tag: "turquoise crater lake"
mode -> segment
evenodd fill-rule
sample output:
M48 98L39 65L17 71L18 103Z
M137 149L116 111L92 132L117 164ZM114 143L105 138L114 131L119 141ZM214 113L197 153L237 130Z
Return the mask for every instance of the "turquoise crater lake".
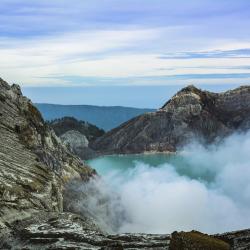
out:
M241 229L250 227L250 190L249 186L250 172L250 156L249 152L250 144L250 138L249 133L244 135L234 135L228 138L221 144L205 147L195 143L187 146L177 154L165 154L161 153L155 154L119 155L103 156L86 162L95 169L102 178L98 178L92 183L99 194L98 200L94 200L96 196L92 196L90 211L115 232L169 233L176 230L180 231L197 230L209 233L216 233Z
M187 176L194 179L204 179L205 181L209 181L213 179L213 174L208 171L194 171L193 166L196 163L187 161L187 156L183 155L174 154L156 153L148 154L141 154L119 155L109 155L100 157L87 161L88 164L97 171L100 175L104 177L108 175L114 171L124 175L133 169L143 165L145 166L149 166L153 168L160 168L164 165L168 164L175 169L177 173L183 176Z

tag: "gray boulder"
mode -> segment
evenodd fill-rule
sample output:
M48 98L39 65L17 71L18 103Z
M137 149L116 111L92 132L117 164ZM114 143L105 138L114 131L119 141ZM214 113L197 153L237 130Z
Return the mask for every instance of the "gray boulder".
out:
M71 130L69 131L68 131L62 135L60 137L63 143L69 147L72 151L77 151L79 149L83 148L88 147L89 142L85 135L84 135L77 131Z
M94 151L90 148L88 147L89 143L89 142L85 135L84 135L78 131L72 130L70 130L60 136L60 138L63 143L71 152L79 157L83 160L86 160L95 156L96 155Z

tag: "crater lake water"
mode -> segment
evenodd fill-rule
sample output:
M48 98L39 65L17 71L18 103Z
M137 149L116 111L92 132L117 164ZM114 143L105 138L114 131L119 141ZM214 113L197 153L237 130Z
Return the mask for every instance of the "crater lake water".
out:
M91 192L95 191L99 195L92 195L89 201L83 201L83 207L90 203L87 208L99 220L101 227L113 232L170 233L176 230L197 230L209 233L217 233L250 227L250 164L250 156L249 152L250 144L250 135L233 135L219 145L213 145L207 148L194 143L183 148L179 154L163 154L119 155L105 156L90 160L87 163L96 170L101 177L91 182Z
M150 153L148 154L141 154L119 155L111 155L100 157L87 161L88 164L93 168L103 177L107 176L111 173L115 172L123 175L128 177L129 173L133 172L133 169L137 168L143 165L154 168L161 168L165 164L169 164L174 167L177 173L183 176L187 176L194 179L202 179L205 181L211 181L213 178L213 174L208 171L196 172L198 171L193 171L193 167L190 162L187 161L185 155L172 154L162 153Z

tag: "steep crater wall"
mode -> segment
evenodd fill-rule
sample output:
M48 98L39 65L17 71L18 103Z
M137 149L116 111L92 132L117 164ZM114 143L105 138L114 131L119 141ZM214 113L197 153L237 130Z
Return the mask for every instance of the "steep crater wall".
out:
M244 131L250 128L250 86L244 86L219 94L201 90L193 86L188 86L180 91L175 95L161 108L158 111L144 114L133 119L110 131L98 139L91 143L91 147L99 153L107 154L124 153L163 152L174 152L180 147L192 141L197 140L207 143L214 142L236 131Z

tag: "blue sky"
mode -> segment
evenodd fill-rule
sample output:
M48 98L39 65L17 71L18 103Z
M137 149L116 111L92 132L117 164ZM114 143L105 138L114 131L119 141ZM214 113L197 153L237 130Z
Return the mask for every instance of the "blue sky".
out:
M164 97L162 93L166 93L166 99L174 90L191 83L214 91L219 91L240 85L250 83L250 0L220 0L216 1L206 0L98 0L74 0L70 1L62 0L44 1L28 0L1 0L0 11L0 48L1 56L0 61L1 77L8 81L20 84L25 92L33 101L58 103L114 105L157 107L162 103ZM132 92L140 94L140 98L131 100ZM99 93L104 93L101 99Z

